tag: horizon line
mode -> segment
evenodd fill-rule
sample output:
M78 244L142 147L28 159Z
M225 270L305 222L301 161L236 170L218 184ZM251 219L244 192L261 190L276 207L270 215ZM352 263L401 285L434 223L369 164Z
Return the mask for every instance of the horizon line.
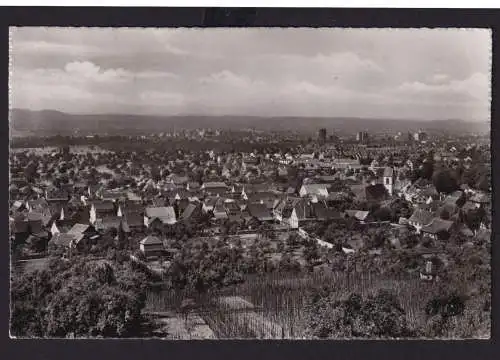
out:
M199 114L193 113L171 114L167 115L159 114L129 113L99 112L101 113L75 113L54 109L44 109L36 110L25 108L11 108L8 113L18 110L32 112L56 112L67 115L82 116L98 116L102 115L115 116L134 116L157 117L239 117L262 118L272 119L273 118L296 118L335 119L353 119L376 120L410 121L432 122L451 121L470 123L487 123L492 121L491 119L479 120L469 120L454 118L424 119L425 118L406 118L384 117L343 116L326 116L304 115L255 115L233 114L220 114L216 115L212 114Z

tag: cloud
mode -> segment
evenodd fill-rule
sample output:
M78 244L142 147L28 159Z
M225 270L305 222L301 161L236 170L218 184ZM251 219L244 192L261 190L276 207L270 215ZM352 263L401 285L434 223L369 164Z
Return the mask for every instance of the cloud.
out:
M312 62L314 62L322 66L331 67L334 71L353 72L361 71L381 73L385 72L378 64L373 61L369 59L362 58L354 53L350 52L344 52L342 53L332 53L327 55L319 54L312 58Z
M31 54L37 53L38 54L53 54L57 55L68 54L77 55L83 53L87 54L100 51L98 47L86 44L74 43L56 43L45 41L24 41L20 42L13 42L12 47L13 52L20 55L32 53Z
M248 77L247 76L234 74L233 72L227 70L223 70L223 71L211 74L208 76L203 77L199 79L200 84L204 85L215 86L231 87L244 88L250 87L250 91L252 86L258 86L264 83L261 81L255 81Z
M120 68L111 68L105 69L89 61L76 61L67 63L63 69L14 69L10 81L12 106L17 107L32 107L38 109L52 108L80 112L91 109L101 108L110 110L114 112L119 111L125 106L129 110L135 106L141 106L145 104L163 107L178 103L182 95L176 97L173 92L168 92L167 80L174 81L178 78L177 75L168 72L150 71L136 73ZM151 88L151 91L143 91L142 87ZM155 86L160 90L154 90ZM140 84L139 88L135 87Z
M169 72L157 71L145 71L137 73L132 73L131 77L135 79L179 79L179 76L175 74Z
M165 78L176 79L179 77L172 73L156 71L147 71L136 73L121 68L111 69L102 69L91 62L85 61L83 62L73 62L66 64L65 69L64 69L67 74L88 81L109 83L118 82L125 82L133 80L148 79L160 79Z
M449 75L441 73L437 73L439 74L435 74L430 77L430 82L435 83L442 83L446 82L450 79Z
M134 75L120 68L116 69L102 69L98 66L91 62L85 61L83 62L73 62L66 64L65 69L66 74L71 77L76 77L77 80L93 82L102 82L106 83L123 82L128 80Z
M455 104L465 102L472 102L489 103L490 80L485 74L475 73L468 78L461 80L453 80L446 83L436 84L430 84L422 82L408 82L402 84L393 92L405 98L411 98L415 101L434 102L443 102L451 104Z

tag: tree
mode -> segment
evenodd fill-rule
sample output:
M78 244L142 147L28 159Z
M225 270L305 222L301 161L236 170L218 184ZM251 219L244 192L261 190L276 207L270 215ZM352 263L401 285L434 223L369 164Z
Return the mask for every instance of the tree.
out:
M47 248L48 241L44 238L34 237L36 236L29 236L24 246L24 248L30 251L35 253L39 253L43 252L48 249Z
M409 328L404 311L395 295L389 291L382 289L376 294L364 298L355 292L339 300L334 292L328 289L321 289L318 291L314 291L309 295L306 307L306 320L308 333L317 338L387 338L412 337L416 334Z
M391 203L390 208L392 221L397 222L398 222L400 217L409 218L411 215L411 210L412 212L411 206L406 200L402 199L397 199Z
M286 241L286 245L290 248L294 248L298 246L300 244L299 237L296 233L290 233Z
M388 235L387 231L383 228L381 229L377 228L373 230L368 232L368 237L365 242L365 246L369 249L378 248L382 247L386 241L388 237Z
M130 262L120 264L116 262L96 261L90 258L78 257L74 263L58 260L51 261L47 269L23 275L12 280L12 314L11 331L15 336L58 337L89 337L101 336L118 337L137 336L141 319L141 310L145 304L145 276L132 269Z
M385 207L380 207L380 208L374 211L373 214L374 219L378 221L389 221L392 219L392 215L391 210Z
M151 166L150 174L151 178L155 181L160 181L161 179L161 173L158 167L157 166L153 166L152 168Z
M32 161L25 167L24 172L24 174L27 182L32 182L35 178L37 173L37 169L38 167L36 163Z
M432 158L429 158L425 159L420 170L420 177L424 179L430 180L432 178L434 171L434 161Z
M225 241L221 240L213 245L199 245L191 243L185 243L181 251L174 259L165 276L174 288L194 290L199 293L203 293L214 288L219 288L233 284L240 283L243 279L241 272L244 267L244 261L242 248L237 246L230 248Z
M454 191L458 190L458 186L457 181L452 175L450 170L445 169L436 171L432 177L433 183L439 193L443 193L448 194Z
M485 174L480 177L475 186L476 186L477 189L485 192L489 192L491 187L491 179L489 175Z
M479 208L470 211L465 214L464 219L465 224L475 233L480 227L481 223L483 222L486 215L485 211L483 208Z
M451 319L455 317L463 314L466 306L465 303L465 298L463 294L461 294L455 290L441 289L439 293L428 301L425 306L425 312L427 316L427 325L424 330L425 334L429 337L440 337L445 336L453 327Z
M295 273L300 272L301 268L300 263L296 262L298 261L294 259L293 260L290 254L284 254L281 258L278 267L281 272L288 273Z
M313 264L320 257L318 245L316 241L308 241L305 243L304 254L304 258L309 264Z

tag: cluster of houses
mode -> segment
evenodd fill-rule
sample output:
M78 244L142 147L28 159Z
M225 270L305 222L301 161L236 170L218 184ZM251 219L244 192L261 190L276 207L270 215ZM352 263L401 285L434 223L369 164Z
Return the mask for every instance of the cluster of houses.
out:
M415 209L412 215L407 219L400 219L402 224L407 224L415 228L416 232L430 237L437 240L441 236L445 236L453 230L459 229L466 235L473 235L473 231L460 221L460 216L480 208L485 209L489 209L490 199L486 194L477 192L464 188L464 190L458 190L444 197L439 195L432 186L427 186L419 191L412 192L411 194L417 194L414 199ZM486 215L479 225L479 230L489 230L490 226L490 216L486 210Z
M136 178L135 184L119 186L103 180L96 184L78 180L56 185L44 182L34 185L14 176L11 182L16 188L11 192L10 215L10 235L15 244L35 240L69 248L76 248L87 240L95 244L103 233L113 230L122 242L143 235L141 249L159 247L157 239L147 230L159 230L180 222L206 221L215 232L225 222L237 223L241 229L252 229L262 223L268 223L291 229L298 229L306 223L351 217L361 222L369 221L370 212L354 208L338 211L339 206L352 200L374 202L390 207L391 201L399 198L411 203L414 210L410 218L399 221L414 228L417 232L434 236L450 229L458 222L453 216L460 212L488 206L490 197L466 187L443 198L431 184L411 183L398 175L413 164L404 161L398 166L382 166L375 160L369 167L361 165L359 159L307 154L293 156L289 153L269 155L261 159L253 154L239 156L238 167L245 177L233 177L234 168L228 165L236 163L210 151L207 166L214 169L205 173L205 181L197 181L188 173L177 173L170 171L168 175L160 174L160 180L142 175ZM286 176L291 163L299 164L307 176L299 187L294 187L275 181L272 175ZM346 186L343 191L332 187L340 182ZM441 214L444 210L449 214L447 221Z

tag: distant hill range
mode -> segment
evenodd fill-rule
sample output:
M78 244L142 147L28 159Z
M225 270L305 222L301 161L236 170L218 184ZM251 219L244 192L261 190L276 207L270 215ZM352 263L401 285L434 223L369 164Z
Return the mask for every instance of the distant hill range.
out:
M386 132L391 133L425 130L429 132L446 132L456 134L476 132L477 133L486 133L490 131L490 122L469 122L458 120L439 120L431 121L400 119L392 119L325 117L267 117L245 116L204 116L200 115L170 116L100 114L79 115L50 110L34 111L22 109L13 109L10 118L11 136L23 136L36 135L40 136L82 134L96 134L123 135L165 132L176 130L201 128L224 129L224 130L249 128L265 131L272 131L289 130L307 133L315 133L320 128L326 128L328 133L347 134L352 134L358 131L366 131L376 133Z

